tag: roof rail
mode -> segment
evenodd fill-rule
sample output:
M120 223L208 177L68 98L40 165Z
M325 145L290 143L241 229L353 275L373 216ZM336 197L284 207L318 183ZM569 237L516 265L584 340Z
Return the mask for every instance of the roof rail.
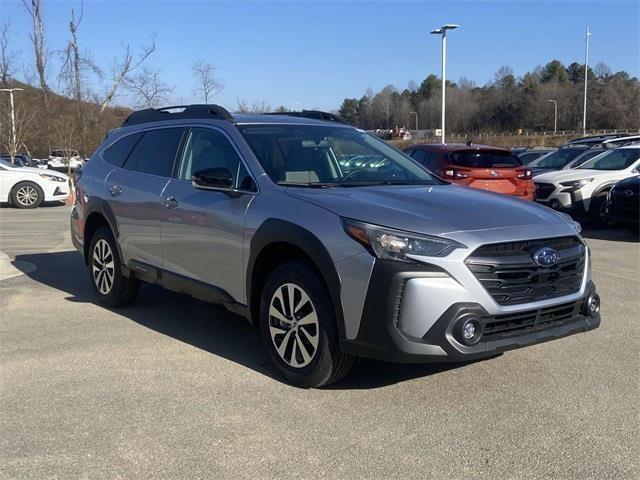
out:
M347 122L339 116L335 114L321 111L317 110L303 110L298 112L294 111L288 112L270 112L266 115L279 115L300 117L316 119L321 120L347 124Z
M152 108L135 111L128 116L121 126L128 126L136 124L173 119L206 118L233 121L231 114L223 107L213 104L194 104L192 105L184 105L170 106L156 109ZM173 110L180 110L176 112L170 112Z

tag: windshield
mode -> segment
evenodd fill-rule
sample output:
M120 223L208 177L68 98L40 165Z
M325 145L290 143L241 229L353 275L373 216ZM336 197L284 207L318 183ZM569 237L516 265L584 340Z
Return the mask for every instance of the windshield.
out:
M561 169L575 158L587 151L583 148L568 148L562 148L543 156L529 164L529 167Z
M450 155L451 159L450 163L456 166L470 168L507 168L522 167L522 162L516 156L508 152L485 152L469 151L467 152L457 152Z
M377 184L438 184L443 183L406 156L392 148L383 141L365 132L351 128L317 125L248 125L239 128L252 150L271 179L280 185L312 186L357 186Z
M4 166L12 168L19 167L23 167L24 165L22 160L18 157L14 157L15 163L13 164L12 165L10 159L7 159L3 157L1 158L0 159L0 164Z
M622 149L613 150L594 158L578 167L580 169L609 170L622 170L629 167L640 158L640 148L620 148Z

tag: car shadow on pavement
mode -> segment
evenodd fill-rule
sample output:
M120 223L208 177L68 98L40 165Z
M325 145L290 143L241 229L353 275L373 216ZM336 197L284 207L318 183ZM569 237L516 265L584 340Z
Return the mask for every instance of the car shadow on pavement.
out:
M244 366L279 381L283 380L272 366L261 344L258 329L254 328L243 318L227 311L224 307L197 300L187 295L168 291L158 286L144 284L137 301L131 306L111 310L115 313L152 330ZM38 269L24 274L35 281L68 294L67 301L79 303L95 303L95 297L89 285L88 272L80 254L74 251L55 252L17 255L13 263L18 269L21 262L29 262L36 265ZM372 389L438 373L467 364L432 364L412 365L394 364L359 358L351 372L346 378L326 388L335 389Z

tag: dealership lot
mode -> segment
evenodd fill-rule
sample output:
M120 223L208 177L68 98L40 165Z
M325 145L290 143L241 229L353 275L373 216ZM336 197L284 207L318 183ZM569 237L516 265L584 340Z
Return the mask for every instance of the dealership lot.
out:
M134 306L112 312L93 304L85 266L69 241L69 206L32 210L0 209L0 263L4 252L25 274L21 275L9 264L0 276L0 473L7 478L483 478L638 478L638 293L640 286L640 245L626 230L587 230L585 234L593 250L593 275L602 299L602 327L592 332L522 349L483 362L451 366L406 366L361 360L346 379L326 389L300 390L280 382L258 342L257 331L224 309L146 285Z

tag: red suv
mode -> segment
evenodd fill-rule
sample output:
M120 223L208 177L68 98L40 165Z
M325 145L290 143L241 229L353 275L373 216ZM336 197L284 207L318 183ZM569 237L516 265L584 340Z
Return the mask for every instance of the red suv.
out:
M423 144L409 147L403 151L435 174L453 183L471 187L514 196L530 200L534 200L534 186L531 170L524 166L517 156L506 149L482 145L464 144Z

